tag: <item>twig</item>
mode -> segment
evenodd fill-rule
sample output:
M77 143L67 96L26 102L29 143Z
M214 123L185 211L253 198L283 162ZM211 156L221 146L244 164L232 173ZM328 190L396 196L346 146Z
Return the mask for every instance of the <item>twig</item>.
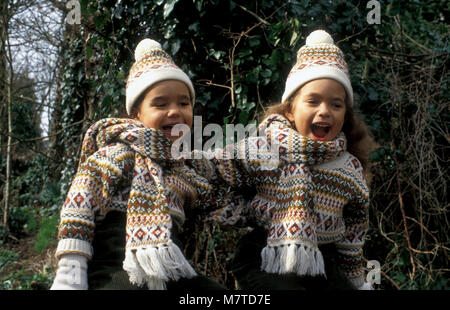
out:
M256 85L257 91L258 105L262 108L263 112L264 114L265 112L265 108L261 101L259 89L259 84ZM254 119L256 118L257 114L257 109L255 109Z
M209 254L209 243L211 239L211 233L205 224L206 231L207 229L208 237L206 244L206 252L205 259L204 274L206 277L207 273L208 262Z
M406 217L403 200L400 176L401 176L400 167L396 153L394 151L392 155L395 165L395 173L397 184L398 195L398 199L403 221L403 226L405 238L407 242L408 247L410 256L410 260L412 265L412 272L409 279L413 280L415 275L416 267L414 261L414 257L410 240L409 235L407 224ZM391 119L394 119L394 111L396 107L397 102L400 110L400 103L397 98L398 93L394 93L393 95L391 115ZM391 133L393 148L395 150L397 150L396 142L395 126L391 126ZM394 92L399 87L395 83L396 79L394 79L394 83L392 91Z
M198 82L204 82L206 86L214 86L228 89L229 90L233 89L230 86L219 84L214 83L210 80L205 80L201 79L203 80L198 80Z
M384 277L398 290L400 290L400 288L397 283L384 272L381 270L380 269L380 274Z
M199 252L197 245L195 248L194 257L194 267L197 267L198 262ZM195 244L198 244L199 235L198 230L198 225L195 225L195 235L194 233L195 239Z
M62 132L67 129L71 127L73 127L86 121L87 119L85 116L82 120L75 122L62 128L55 133L46 136L33 138L27 139L22 139L19 137L11 134L11 137L17 140L20 140L17 142L15 142L11 145L17 145L15 144L26 142L30 142L42 140L59 135ZM0 145L2 147L5 145Z
M8 234L8 237L12 239L17 242L18 241L20 240L11 234Z
M396 23L400 30L400 34L404 36L413 43L418 46L424 50L428 53L432 52L431 51L431 49L430 49L416 41L404 32L403 33L403 28L402 30L400 19L398 15L394 16L395 23Z
M230 82L231 104L234 110L233 118L230 123L233 123L236 116L235 109L236 105L234 95L234 57L236 49L240 42L243 36L247 36L249 32L263 24L267 25L267 21L260 18L255 14L251 14L256 17L260 22L252 26L243 32L240 33L237 38L233 36L233 47L231 48L231 52L229 56L230 70ZM269 15L268 18L269 19L276 13L287 5L289 3L285 3L285 4L281 6ZM251 12L241 6L241 8L250 13Z
M357 36L361 34L368 29L368 27L367 25L364 29L357 33L347 37L343 39L338 41L339 42L336 42L337 45L342 42L346 41L355 36Z
M265 20L263 19L253 12L244 7L244 6L237 4L238 6L246 12L250 14L257 19L258 19L259 22L265 24L265 25L269 25L269 23Z
M406 217L404 209L403 198L402 196L400 178L398 168L398 161L394 153L394 160L396 164L397 168L397 175L398 195L400 208L402 215L404 228L404 232L410 254L410 259L412 266L412 274L410 275L410 279L413 280L414 279L416 267L414 262L413 249L411 245L407 224Z
M425 231L429 233L430 236L434 239L437 244L438 242L438 241L436 237L421 223L420 223L415 219L411 217L409 217L407 216L406 218L413 221L422 227Z

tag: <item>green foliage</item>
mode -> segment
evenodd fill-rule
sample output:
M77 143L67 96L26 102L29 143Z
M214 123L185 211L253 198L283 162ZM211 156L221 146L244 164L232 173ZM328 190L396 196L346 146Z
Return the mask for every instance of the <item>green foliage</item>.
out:
M25 232L31 232L37 229L36 215L34 210L29 207L25 206L26 207L18 207L12 208L9 217L9 224L10 232L16 235L19 235Z
M367 1L286 1L264 0L251 2L198 0L188 1L101 0L93 1L81 0L82 24L71 26L61 57L59 116L54 119L55 144L49 150L59 149L58 157L53 160L35 154L15 162L13 173L13 203L10 215L11 233L19 235L37 230L37 217L44 217L40 223L36 251L42 251L55 239L58 210L62 204L77 167L82 136L89 125L99 118L125 115L125 85L129 69L134 60L133 51L138 42L146 36L158 40L173 57L175 62L192 78L196 91L195 114L203 117L204 124L248 123L256 120L268 105L280 100L288 73L295 61L296 52L310 32L319 28L329 31L346 56L356 99L356 107L374 135L379 147L371 154L372 168L370 229L364 255L369 259L378 259L382 264L382 269L401 289L446 289L449 284L443 273L448 265L448 202L446 186L448 141L447 137L449 117L444 98L448 98L449 25L443 13L448 9L448 1L381 1L381 25L367 24ZM196 223L188 242L187 251L192 262L200 270L230 287L234 285L226 264L232 258L233 246L244 230L222 229L213 225ZM14 107L16 132L24 137L31 138L38 134L28 116L32 110L26 103L17 101ZM32 287L31 283L47 283L50 277L34 275L21 282L20 287ZM2 285L9 288L18 286L12 277ZM383 278L382 288L391 289L394 285ZM406 210L406 219L401 213L399 195ZM0 230L0 240L6 240L7 233ZM0 159L0 170L5 171L3 155ZM409 249L405 235L409 238L415 252ZM403 221L410 230L405 234ZM15 277L26 277L18 272ZM414 275L411 257L415 267Z
M16 166L15 169L23 169L23 172L14 177L12 181L12 190L13 196L12 203L8 217L9 228L11 233L17 236L33 233L37 228L37 218L42 215L49 215L54 214L60 208L60 195L59 188L55 184L48 181L48 158L41 155L35 155L30 161L20 166ZM45 206L45 208L37 208L41 205ZM12 173L17 174L17 170Z
M61 197L61 190L59 184L56 182L49 182L45 183L41 192L39 193L38 200L41 204L46 206L46 208L41 209L40 212L41 215L47 216L56 214L60 207L63 201Z
M0 249L0 273L9 265L14 262L19 258L19 253L18 253L4 249Z
M41 253L50 245L55 243L57 234L57 228L59 221L59 215L52 215L54 216L46 217L42 218L40 225L39 231L37 235L37 239L35 244L34 249L37 253Z
M53 277L50 270L47 270L43 273L34 273L30 275L23 270L19 270L11 273L4 277L0 278L0 289L3 290L48 290L53 282Z
M248 230L244 228L239 229L228 227L222 227L214 223L195 223L188 221L185 226L185 230L181 236L185 245L184 251L192 266L202 274L211 278L226 287L235 288L234 278L229 267L234 255L234 250L237 242Z
M450 28L436 12L442 12L448 7L445 1L418 2L381 1L381 25L367 24L367 1L256 1L251 3L239 1L122 1L117 4L107 0L81 2L84 21L93 16L93 23L78 28L79 36L71 41L64 57L70 65L65 66L63 78L63 125L67 126L85 117L84 126L74 126L63 134L62 141L69 147L64 160L67 164L63 174L61 195L65 193L75 170L81 133L92 121L104 117L122 115L125 101L124 88L128 71L133 61L133 49L144 36L158 40L173 57L176 63L192 77L197 93L196 115L202 115L204 123L247 123L256 120L265 107L280 100L288 73L295 61L295 54L311 31L320 28L329 31L346 56L349 67L356 100L356 108L369 126L379 146L371 155L373 169L370 241L367 245L366 257L385 262L384 268L402 288L432 287L431 280L438 273L418 271L417 283L413 285L401 276L410 273L410 264L400 265L402 254L391 254L390 242L385 233L379 233L379 226L397 238L398 246L406 246L401 227L402 216L399 210L399 191L404 193L403 201L413 207L417 200L426 205L410 208L409 216L414 218L428 208L437 208L433 199L423 200L416 192L397 187L396 179L400 176L402 187L407 177L418 186L420 177L415 177L420 160L412 157L408 145L417 145L417 139L403 132L417 133L419 128L430 128L423 135L423 139L441 144L445 143L443 123L448 122L448 115L443 117L441 98L448 98L448 74L443 74L449 51L447 36ZM413 81L422 81L415 84L417 88L430 82L421 75L413 75L413 68L433 68L438 79L435 97L428 98L429 106L425 107L426 124L418 123L418 98L408 94L406 86ZM443 180L437 177L442 169L443 147L426 148L437 157L426 169L435 172L427 175L430 180ZM419 270L433 270L445 265L445 259L433 259L445 255L440 247L429 265L426 258L415 257L417 264L428 267ZM209 241L203 240L205 250L212 250L222 237L233 244L227 233L209 228ZM433 244L431 236L421 236L417 227L411 227L415 244ZM442 201L447 201L441 184L432 193ZM427 221L439 231L438 217L430 217ZM440 234L441 245L448 247L448 236ZM201 267L212 266L204 254ZM449 225L441 224L441 230Z

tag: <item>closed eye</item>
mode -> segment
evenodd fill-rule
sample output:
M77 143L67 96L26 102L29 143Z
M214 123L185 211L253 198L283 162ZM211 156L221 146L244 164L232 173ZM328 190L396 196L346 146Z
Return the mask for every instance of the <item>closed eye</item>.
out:
M344 107L344 103L340 100L337 100L332 102L332 106L336 108L340 108Z
M161 107L161 108L166 106L166 103L156 102L157 103L152 103L151 106L156 107Z

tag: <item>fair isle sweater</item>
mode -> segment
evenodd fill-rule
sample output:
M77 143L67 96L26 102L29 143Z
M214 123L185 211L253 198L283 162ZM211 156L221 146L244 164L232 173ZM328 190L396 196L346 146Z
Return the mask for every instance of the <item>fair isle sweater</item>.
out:
M369 190L364 178L362 167L358 159L346 151L346 140L342 133L332 142L318 142L302 136L292 128L288 120L280 115L271 115L260 126L262 137L250 137L242 140L235 145L211 152L199 160L190 161L197 172L213 182L224 182L238 191L244 191L249 188L256 188L256 195L246 207L236 208L237 204L228 206L211 214L211 219L226 224L233 224L241 217L253 217L268 230L267 246L261 252L262 263L261 268L267 272L281 274L291 272L301 275L317 275L325 273L323 259L317 245L335 243L340 267L356 289L364 284L363 247L368 224ZM258 147L266 145L268 147L253 157L250 150L252 145Z

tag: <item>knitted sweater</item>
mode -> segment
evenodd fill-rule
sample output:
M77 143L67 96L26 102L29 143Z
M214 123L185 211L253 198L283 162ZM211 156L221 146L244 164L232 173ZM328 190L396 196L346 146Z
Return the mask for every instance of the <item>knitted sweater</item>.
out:
M167 280L177 280L181 277L191 278L196 274L180 250L171 239L171 225L182 226L185 220L185 210L203 204L203 199L211 190L211 186L206 180L184 165L183 160L175 160L170 157L171 143L160 131L145 127L139 122L128 119L103 119L90 127L84 139L79 167L61 211L56 258L68 253L84 255L90 259L93 254L92 243L96 224L103 219L108 212L115 210L127 213L126 236L126 252L123 267L128 272L131 282L140 285L146 283L151 289L163 289Z
M359 287L364 283L363 254L362 250L368 225L369 190L363 176L363 169L358 159L346 151L346 137L341 133L336 140L328 142L315 141L302 136L292 128L290 122L280 115L271 115L260 126L262 136L243 139L235 145L206 154L203 159L190 161L198 173L215 182L220 180L241 191L251 188L256 189L256 195L247 206L247 210L231 205L210 214L213 220L227 224L233 224L241 217L256 217L257 221L268 230L267 246L262 251L262 270L273 273L293 272L299 275L313 275L324 274L323 258L318 248L319 244L335 243L339 255L340 267L355 287ZM252 153L251 145L257 145L260 149L256 156ZM261 144L269 147L261 151Z

